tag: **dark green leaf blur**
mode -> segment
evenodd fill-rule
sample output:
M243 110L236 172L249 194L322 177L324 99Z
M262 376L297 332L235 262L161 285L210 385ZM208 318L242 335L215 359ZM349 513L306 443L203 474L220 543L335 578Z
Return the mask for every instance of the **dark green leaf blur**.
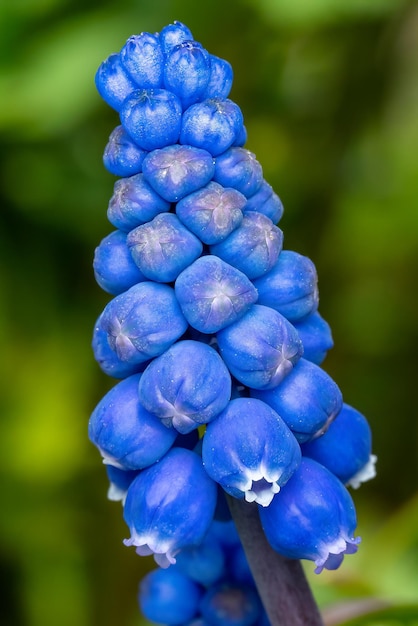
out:
M118 117L95 93L94 74L102 59L120 48L132 33L158 30L176 19L186 23L207 50L232 62L235 78L231 98L241 106L248 132L248 148L258 156L266 178L283 200L285 247L311 257L318 269L322 316L332 325L335 347L323 365L341 387L346 401L367 415L373 430L378 477L355 492L362 543L357 555L347 557L340 570L313 576L310 562L305 566L315 594L323 610L337 602L373 598L408 607L418 603L417 381L418 153L418 3L405 0L154 0L3 0L0 4L0 190L0 325L1 359L0 480L2 487L0 523L0 624L10 626L143 626L137 606L137 585L143 573L155 565L121 544L127 533L120 504L106 500L107 480L100 456L86 438L89 413L113 382L102 374L93 359L90 345L93 323L109 298L95 283L92 268L93 249L112 229L105 216L115 179L102 166L102 151ZM417 613L383 612L374 624L418 624Z

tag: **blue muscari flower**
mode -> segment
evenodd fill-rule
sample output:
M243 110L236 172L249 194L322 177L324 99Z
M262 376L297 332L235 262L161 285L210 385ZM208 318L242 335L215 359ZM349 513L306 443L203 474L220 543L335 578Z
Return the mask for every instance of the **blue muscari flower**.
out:
M176 143L179 137L182 119L182 107L180 101L174 93L163 89L139 89L133 91L124 101L120 111L120 119L123 127L136 144L143 150L150 151Z
M232 187L241 192L244 196L248 198L254 195L260 188L263 182L263 172L260 164L253 153L241 147L231 147L227 151L215 158L215 169L214 180L226 187Z
M372 443L371 430L367 420L360 412L344 402L341 410L324 435L302 445L302 453L325 466L345 484L357 488L364 482L376 476L375 468L376 456L372 454Z
M217 257L210 255L201 257L184 270L178 277L175 283L175 294L185 317L193 328L203 333L214 333L234 322L245 314L257 298L257 292L249 279L243 273Z
M258 303L274 308L292 323L305 317L317 310L319 302L318 287L318 279L316 269L312 261L307 257L296 252L288 250L283 250L275 264L270 271L253 281L258 293Z
M182 270L199 257L203 249L201 241L182 224L176 215L172 213L160 213L153 220L134 229L127 235L127 244L134 261L144 275L151 280L158 282L173 282Z
M210 61L210 76L208 84L201 99L220 98L227 98L232 87L233 77L233 70L231 65L228 61L211 54L209 55Z
M117 228L125 232L129 232L138 226L151 220L160 213L169 211L171 206L169 202L163 199L149 184L145 179L142 173L120 179L115 182L113 194L109 202L107 214L108 220Z
M158 35L143 32L139 34L129 37L120 52L121 63L123 67L135 84L134 88L149 89L159 88L163 86L163 79L164 57Z
M242 210L247 200L238 190L231 188L226 188L215 182L210 183L179 201L176 206L176 214L185 226L196 235L205 244L215 244L226 238L233 230L239 226L243 218Z
M289 374L276 388L264 390L251 390L251 395L262 400L268 404L281 416L301 444L323 434L341 410L343 401L341 391L333 379L319 366L304 359L300 359Z
M288 558L313 560L316 566L315 573L319 573L324 569L335 569L339 567L345 554L356 553L360 538L353 538L357 522L354 505L350 495L340 480L322 465L311 459L303 457L300 467L293 475L285 486L268 507L259 507L260 518L266 537L273 549Z
M119 379L126 378L126 377L139 372L146 368L147 362L136 364L123 361L119 358L114 350L110 346L107 333L102 327L101 318L103 317L100 315L95 324L93 333L92 346L94 357L102 371L109 376Z
M213 157L208 151L188 145L180 145L176 144L152 152L144 159L143 172L147 181L161 197L170 202L177 202L184 197L206 185L212 178L215 166Z
M273 309L261 305L255 304L237 321L217 333L217 339L220 352L230 371L237 380L250 388L259 389L272 389L278 386L291 371L300 358L303 352L302 343L295 329L286 319Z
M207 534L201 543L197 546L183 549L178 555L176 559L176 563L173 567L196 582L207 587L212 585L225 575L226 571L226 559L224 551L218 538L209 530Z
M96 87L100 95L104 101L117 111L119 111L126 97L132 93L137 87L123 66L119 54L114 53L102 62L97 71L95 78Z
M138 474L140 470L126 470L107 464L106 467L106 471L109 481L109 486L107 494L107 498L112 501L121 501L123 505L126 498L128 488L134 479Z
M120 360L133 364L140 364L162 353L184 333L187 327L187 323L182 313L172 288L167 285L153 282L142 282L132 287L124 293L117 296L107 304L100 318L100 327L106 332L109 344Z
M199 607L203 619L213 626L253 626L261 615L262 609L262 605L255 587L251 585L244 585L227 581L220 581L207 590L200 602Z
M142 471L129 487L124 508L124 519L130 530L131 537L124 541L125 545L135 545L140 555L153 554L158 565L166 567L175 562L176 554L184 548L200 544L209 528L212 521L216 503L216 484L209 477L205 471L200 457L193 452L182 448L172 448L159 462Z
M192 105L184 112L183 116L179 141L183 144L190 145L204 149L214 156L219 155L232 146L238 136L242 133L243 119L242 113L238 105L231 100L219 98L211 98Z
M188 27L182 23L178 21L174 21L174 23L166 26L159 32L160 43L164 54L168 54L172 48L181 43L188 40L193 40L193 36L192 33Z
M323 362L328 352L334 345L330 326L317 310L303 319L293 323L302 341L304 348L304 358L319 365Z
M111 294L117 295L128 289L137 283L141 282L146 279L134 261L130 253L126 240L128 235L121 231L117 230L112 232L103 239L95 250L93 264L95 279L101 288Z
M231 394L231 378L227 368L218 353L210 346L201 342L190 340L183 340L176 343L160 356L152 361L145 370L139 382L139 398L144 407L159 418L167 426L172 426L184 435L201 425L212 421L227 405Z
M111 174L122 177L134 175L141 172L143 162L147 152L139 147L126 132L120 124L112 132L104 151L103 160L104 165Z
M211 73L210 54L203 48L201 44L195 41L184 41L171 49L167 56L164 66L164 85L166 89L174 93L180 100L184 110L201 99L208 85Z
M216 244L210 246L210 252L240 270L252 280L261 276L266 273L275 265L282 249L283 239L283 233L268 217L256 212L246 212L240 224L227 238Z
M138 386L141 374L137 374L127 378L116 385L103 397L94 410L89 420L89 437L92 442L99 450L105 462L121 469L136 470L149 466L159 460L171 447L178 433L173 429L165 428L158 419L147 411L139 401Z
M284 211L283 205L278 195L274 191L271 185L264 180L255 194L247 198L247 202L243 209L243 212L254 211L261 213L270 219L275 224L279 223Z
M211 478L219 483L227 493L237 498L244 498L248 502L255 502L267 507L275 495L288 480L300 464L301 456L300 448L294 436L278 414L262 401L252 398L238 398L229 402L222 412L207 428L203 439L202 456L204 467Z
M189 577L181 572L176 568L171 567L167 569L159 568L147 573L143 578L140 584L138 598L140 608L144 616L153 622L176 626L190 620L197 614L200 600L203 592L202 588Z

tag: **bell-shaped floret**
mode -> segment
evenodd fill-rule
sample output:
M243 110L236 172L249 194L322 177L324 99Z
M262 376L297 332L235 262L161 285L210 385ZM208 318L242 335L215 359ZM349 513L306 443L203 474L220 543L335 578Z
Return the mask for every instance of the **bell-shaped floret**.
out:
M128 96L121 107L120 114L121 123L128 134L141 149L150 151L176 143L179 137L181 127L182 113L181 103L175 94L163 89L137 89Z
M215 169L214 180L226 187L232 187L241 192L244 196L248 198L255 194L260 188L263 182L263 172L260 164L253 153L241 147L232 147L215 159Z
M221 354L231 373L239 381L250 388L259 389L273 389L289 374L303 353L302 343L295 329L286 319L273 309L255 303L246 314L237 321L217 333L217 339Z
M158 36L147 32L143 32L139 34L131 36L126 42L120 52L121 63L127 73L136 84L135 89L139 88L144 89L153 89L163 87L163 78L164 56L160 44Z
M318 279L316 269L312 261L307 257L291 250L283 250L276 263L269 272L255 280L254 284L258 292L258 302L277 310L292 323L305 317L316 310L319 302L318 287Z
M288 480L300 464L301 456L300 447L292 433L278 414L262 401L252 398L238 398L229 402L224 410L207 428L203 439L202 456L204 466L209 475L222 486L225 491L234 497L243 498L248 502L256 502L263 506L268 506L275 495Z
M154 554L155 561L162 567L167 567L176 561L175 555L184 548L200 544L204 537L212 521L216 503L216 485L204 470L201 459L196 453L182 448L172 448L159 462L142 471L129 487L124 509L124 519L130 530L131 538L124 541L125 545L133 545L137 547L137 552L142 555Z
M203 624L209 624L215 626L251 626L255 625L262 612L262 604L254 586L250 585L244 585L227 581L221 581L207 590L200 603L200 611L204 621Z
M117 126L112 132L104 151L103 158L104 165L108 171L116 176L124 177L134 175L141 172L143 162L147 152L139 147L128 135L122 126Z
M190 106L183 114L180 138L180 143L195 146L206 150L214 156L219 155L232 146L235 140L242 132L243 120L243 115L238 105L229 99L211 98Z
M272 223L277 224L280 220L284 211L283 205L278 195L274 191L270 184L263 180L262 184L255 194L248 198L246 204L243 209L244 213L251 211L259 212L271 219Z
M260 520L266 536L273 549L288 558L313 560L316 566L315 573L319 573L324 569L337 569L341 563L345 554L356 553L360 538L353 538L357 522L355 508L350 495L340 480L324 467L315 461L304 457L299 467L282 490L273 500L269 507L259 507Z
M275 389L261 390L252 390L251 395L262 400L268 404L281 416L301 444L323 434L341 410L343 401L341 391L335 382L325 371L315 364L301 358L288 375Z
M103 239L95 250L93 264L95 279L101 288L111 294L117 295L125 291L137 283L147 280L134 261L131 255L126 241L127 237L126 233L116 230L111 233Z
M176 560L175 568L185 575L204 586L209 587L219 580L226 572L226 560L224 552L220 543L216 536L209 529L208 533L200 544L194 547L186 548L179 553Z
M367 420L359 411L345 403L335 420L331 424L325 434L301 446L303 454L317 461L326 467L344 483L355 488L359 487L361 483L373 478L376 474L375 467L376 456L372 454L372 443L371 430Z
M144 370L147 363L135 364L126 362L121 360L113 349L109 345L107 332L102 328L100 315L94 327L92 345L94 357L102 371L109 376L119 379L124 378Z
M172 48L184 41L193 40L193 36L192 33L188 27L179 21L173 21L175 23L169 24L162 29L159 34L160 43L164 54L166 55L170 52Z
M231 378L227 368L218 353L207 344L191 340L184 340L176 343L163 354L151 362L142 375L139 386L139 398L144 407L159 418L165 426L173 427L183 434L190 432L202 424L212 421L227 405L231 394Z
M322 317L317 310L301 320L293 323L298 332L304 347L304 358L319 365L323 362L328 352L334 345L330 326Z
M208 84L204 93L201 99L220 98L227 98L231 90L233 79L233 70L231 64L227 61L214 55L210 54L210 76Z
M209 82L211 71L210 56L208 52L203 48L201 44L195 41L184 41L171 49L167 56L164 66L164 85L166 89L174 93L180 100L184 110L202 98Z
M140 583L138 599L141 612L148 620L169 626L183 624L193 618L198 612L198 606L203 592L200 586L176 568L171 567L167 569L157 569L147 573Z
M246 212L239 226L226 238L217 244L210 246L211 253L219 257L245 274L252 280L261 276L266 273L275 265L282 249L283 239L283 233L268 217L256 212Z
M120 360L135 364L140 364L162 353L184 333L187 327L187 323L182 313L173 289L167 285L160 284L153 282L142 282L132 287L109 302L100 317L100 327L106 332L109 344Z
M175 284L175 293L184 315L191 326L202 333L214 333L234 322L244 315L245 313L257 299L257 292L249 279L241 272L217 257L208 255L199 258L182 272L178 277Z
M139 470L126 470L107 464L106 467L106 471L109 481L109 486L107 494L107 498L112 501L120 501L124 504L129 486L139 473Z
M114 187L113 194L109 202L107 216L110 222L117 228L127 233L138 226L151 220L160 213L170 211L170 203L163 199L149 184L145 179L142 172L133 176L122 178L116 181Z
M90 418L88 431L90 440L99 450L105 463L126 470L137 470L149 466L157 461L169 450L177 436L177 432L172 428L165 428L158 419L147 411L139 401L138 390L138 384L141 374L137 374L127 378L116 385L103 397L94 410Z
M106 103L117 111L119 111L124 101L137 87L121 63L120 55L115 53L109 56L106 60L102 62L97 71L95 78L96 87L101 97Z
M246 202L245 197L239 192L231 188L226 188L215 182L211 182L204 187L180 200L176 206L176 214L185 226L199 238L204 244L215 244L226 238L233 230L239 226L243 218L242 209Z
M180 273L202 253L203 247L201 241L183 225L175 214L169 213L160 213L151 221L136 228L129 233L127 239L127 244L133 259L135 263L146 277L157 282L173 282Z
M151 152L143 164L143 171L145 178L161 197L170 202L176 202L207 184L211 180L214 170L214 160L209 152L192 146L176 144Z

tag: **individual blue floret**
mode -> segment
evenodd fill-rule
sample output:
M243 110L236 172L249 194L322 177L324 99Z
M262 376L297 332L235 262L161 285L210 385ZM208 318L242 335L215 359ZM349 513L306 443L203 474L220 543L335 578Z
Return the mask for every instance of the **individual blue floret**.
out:
M243 209L243 212L254 211L261 213L267 217L275 224L279 223L284 211L283 205L278 195L274 191L270 184L264 180L257 192L247 199L247 202Z
M120 501L123 505L126 498L128 488L134 479L138 474L140 470L126 470L107 464L106 466L106 471L109 481L109 486L107 494L107 498L112 501Z
M110 222L117 228L125 232L128 232L138 226L151 220L160 213L170 211L170 203L163 199L149 184L141 173L135 175L119 179L115 182L113 194L109 202L107 216Z
M208 84L204 93L201 99L220 98L227 98L232 87L233 77L233 70L231 64L227 61L214 55L210 54L210 76Z
M141 34L130 36L120 51L120 57L122 66L136 85L134 89L155 89L163 86L163 79L164 57L158 35L151 34L147 32L142 32Z
M331 377L319 366L301 358L288 375L275 389L261 390L252 390L251 394L267 403L281 416L301 444L323 434L338 414L342 407L342 395L340 389Z
M313 560L316 566L315 573L319 573L324 569L337 569L341 563L345 554L356 553L360 538L353 538L357 523L354 505L350 495L340 480L324 467L315 461L304 457L299 468L281 491L273 500L269 507L259 507L260 519L267 538L273 549L288 558Z
M186 548L179 553L176 560L175 568L196 582L207 587L212 585L225 575L226 571L225 554L219 541L215 535L209 529L208 533L199 545L191 548Z
M122 125L128 134L141 149L150 151L176 143L180 134L182 118L182 107L180 101L174 93L163 89L138 89L125 99L120 111L120 117Z
M164 85L166 89L174 93L180 100L184 110L201 99L208 85L211 73L210 54L203 48L201 44L195 41L184 41L171 49L166 58L164 66Z
M124 232L117 230L112 232L101 241L99 245L95 250L93 264L95 279L101 288L111 294L117 295L125 291L137 283L144 281L145 277L133 260L126 242L127 236Z
M203 592L202 588L189 577L181 573L178 569L171 567L167 569L157 569L147 573L140 583L138 599L140 608L144 616L149 620L169 626L182 624L193 618L197 613L200 600Z
M205 244L215 244L226 238L233 230L239 226L243 218L242 210L247 200L241 193L234 189L226 188L215 182L209 182L206 186L180 200L176 206L176 214L185 226L196 235Z
M233 187L239 191L248 198L254 195L260 188L263 182L263 172L260 164L253 153L241 147L232 147L215 159L215 169L214 180L226 187Z
M95 76L95 81L96 87L100 95L105 102L114 109L119 112L124 101L137 87L121 63L120 55L115 53L110 55L99 67Z
M257 292L249 279L243 273L217 257L211 255L207 255L199 258L182 272L178 277L175 283L175 293L183 313L190 325L195 329L203 333L215 333L241 318L257 299Z
M225 491L234 497L268 506L275 495L287 481L300 464L301 456L300 446L285 423L278 414L262 401L252 398L238 398L229 402L222 412L207 428L203 439L202 456L204 466L209 475L222 486Z
M100 327L106 332L109 344L120 360L133 364L140 364L162 353L184 333L187 327L187 323L182 313L172 288L167 285L153 282L143 282L132 287L127 291L117 296L107 304L100 318Z
M139 401L138 390L138 383L142 374L138 374L129 377L115 385L101 400L92 413L89 423L89 437L92 442L99 450L105 463L127 470L138 470L151 465L160 459L171 447L178 433L172 428L165 428L158 419L147 411Z
M105 148L103 156L103 163L107 170L113 175L123 177L134 175L141 172L142 168L142 164L147 154L147 152L134 143L121 125L115 128L110 135L109 140Z
M168 427L174 426L177 431L183 434L190 432L202 424L212 421L227 405L231 394L231 378L226 366L217 352L207 344L191 340L183 340L176 343L160 356L152 361L143 373L139 385L139 398L144 407L159 418Z
M173 47L185 41L193 40L193 36L192 33L188 27L179 21L173 21L175 23L169 24L162 29L159 34L160 42L163 52L166 56L170 52Z
M316 269L312 261L307 257L296 252L288 250L283 250L275 264L270 271L254 281L254 285L258 292L258 303L275 309L293 323L306 317L311 313L317 310L319 302L318 281Z
M329 325L319 313L317 310L301 320L293 323L302 341L304 348L304 358L319 365L323 362L328 352L334 345L331 329Z
M349 405L344 403L341 410L324 435L302 445L302 453L322 464L347 485L357 488L364 482L371 479L376 475L375 464L377 457L372 454L372 441L371 430L367 420L361 413Z
M102 371L109 376L119 379L126 378L126 377L144 370L148 362L139 364L131 363L119 359L115 351L109 345L107 332L102 328L100 315L94 327L92 345L94 357Z
M169 213L160 213L151 221L136 228L129 233L127 239L127 244L134 261L144 275L151 280L158 282L172 282L191 263L199 257L203 249L201 241L183 225L175 214Z
M212 178L215 166L213 158L209 152L189 145L174 145L151 152L143 164L143 172L146 179L159 195L169 202L176 202L207 184Z
M179 143L204 149L214 156L219 155L230 147L242 132L243 120L242 112L236 103L228 99L212 98L192 105L183 114Z
M210 246L210 252L219 257L245 274L252 280L261 276L269 271L276 263L282 248L283 240L283 233L270 219L260 213L248 212L244 216L239 226L225 239L214 245Z
M251 585L243 585L227 581L223 582L222 581L209 588L201 599L199 607L201 615L206 622L202 622L215 626L250 626L255 625L262 612L262 605L255 587Z
M131 537L124 541L125 545L135 545L139 555L153 554L156 561L161 567L167 567L176 561L176 554L184 548L200 544L207 532L213 518L216 502L216 483L210 479L203 467L201 458L193 452L182 448L172 448L159 462L142 471L129 487L124 509L124 519L130 530Z
M289 374L302 355L303 351L302 343L294 327L282 316L277 311L262 305L254 304L246 314L237 321L217 333L217 339L221 354L230 371L236 379L248 387L256 389L273 389Z

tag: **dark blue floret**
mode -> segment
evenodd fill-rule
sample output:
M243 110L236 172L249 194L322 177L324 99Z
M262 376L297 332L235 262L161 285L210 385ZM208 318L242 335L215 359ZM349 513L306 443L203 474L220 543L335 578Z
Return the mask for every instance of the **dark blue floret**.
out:
M247 586L226 582L220 582L210 588L203 597L200 603L200 611L204 620L203 624L209 624L215 626L253 626L261 615L262 605L257 592L253 586Z
M185 41L193 40L193 36L192 33L188 27L182 23L178 21L174 21L174 23L166 26L161 30L159 35L160 39L161 46L164 54L168 54L172 48L181 43Z
M126 242L128 236L123 232L118 230L111 233L101 241L95 251L93 263L94 273L97 282L102 289L114 295L117 295L128 289L137 283L147 280L133 260Z
M138 600L143 615L149 620L169 626L182 624L187 622L197 614L199 602L203 593L201 587L188 577L182 573L177 568L171 567L167 569L156 569L145 575L140 584Z
M241 147L232 147L215 159L215 169L214 180L226 187L233 187L239 191L248 198L254 195L260 188L263 182L263 175L262 168L260 164L253 153Z
M106 103L117 111L119 111L126 97L132 93L137 87L121 63L120 55L115 53L109 56L100 66L97 71L95 78L96 87L100 95Z
M228 98L232 86L233 78L233 69L229 62L214 55L210 55L210 76L208 84L204 93L201 99L218 98Z
M135 89L155 89L163 86L163 78L164 56L160 45L159 36L144 32L140 34L131 36L120 51L120 58L123 67L135 84Z
M126 132L122 126L117 126L112 132L109 138L109 141L105 148L103 159L104 165L108 171L116 176L124 177L134 175L141 172L144 159L147 155L147 151L140 148Z
M272 220L273 223L277 224L280 220L284 211L283 205L278 195L274 191L272 187L264 180L256 193L247 199L247 202L242 212L255 211L261 213Z
M101 315L95 325L93 335L92 346L94 357L101 369L107 375L119 379L132 375L143 370L148 363L137 364L129 363L118 358L117 354L110 346L107 332L101 327Z
M164 87L175 94L180 100L184 110L201 99L208 85L211 72L210 55L198 42L192 41L185 41L172 48L168 54L164 66Z
M299 321L293 322L303 343L304 349L304 358L319 365L323 362L328 352L334 345L330 326L316 310L308 316Z

